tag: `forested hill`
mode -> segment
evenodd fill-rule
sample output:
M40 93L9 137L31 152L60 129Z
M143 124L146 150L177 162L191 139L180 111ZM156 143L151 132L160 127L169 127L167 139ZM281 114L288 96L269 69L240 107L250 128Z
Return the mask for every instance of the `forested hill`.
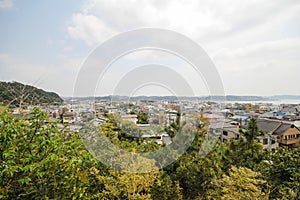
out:
M47 92L43 90L30 85L26 85L18 82L6 82L0 81L0 102L7 104L18 106L28 105L47 104L60 104L64 101L63 100L59 95L53 92Z

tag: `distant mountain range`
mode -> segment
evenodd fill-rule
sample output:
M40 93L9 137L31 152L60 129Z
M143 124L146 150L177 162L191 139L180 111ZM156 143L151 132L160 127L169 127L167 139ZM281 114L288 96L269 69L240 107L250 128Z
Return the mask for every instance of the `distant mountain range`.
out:
M190 101L225 101L223 100L230 101L272 101L293 100L299 100L300 102L300 95L280 95L264 97L260 96L245 96L229 95L224 96L209 96L189 97L183 96L179 97L173 96L140 96L130 97L130 100L138 100L159 101L164 101L162 100L169 101L185 100ZM128 100L129 98L128 96L110 95L109 96L87 97L64 97L65 100L70 101L70 100L77 101L93 100L100 101L115 101Z
M30 85L26 85L18 82L4 82L0 81L0 102L7 104L18 106L22 105L26 105L49 104L60 104L64 101L63 100L59 95L53 92L47 92L43 90Z
M204 96L194 97L182 96L178 97L174 96L138 96L132 97L116 95L103 96L91 97L64 97L62 98L57 94L53 92L48 92L30 85L26 85L18 82L6 82L0 81L0 103L8 104L13 105L22 105L51 104L62 104L63 100L72 101L84 101L88 100L93 101L93 100L100 101L112 101L131 100L138 101L136 100L157 101L175 101L179 100L194 101L223 101L225 100L230 102L235 101L282 101L287 100L300 101L300 95L277 95L264 97L260 96L242 96L236 95L216 96Z
M276 100L300 100L300 95L276 95L274 96L269 97Z

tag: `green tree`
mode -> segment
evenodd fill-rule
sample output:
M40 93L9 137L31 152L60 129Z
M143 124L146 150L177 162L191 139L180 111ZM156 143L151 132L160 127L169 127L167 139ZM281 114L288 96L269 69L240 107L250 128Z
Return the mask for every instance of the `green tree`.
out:
M240 139L236 140L232 140L226 143L225 146L225 156L223 162L224 162L224 166L223 170L227 171L233 165L240 167L246 167L251 169L254 170L256 165L260 163L264 158L264 154L263 147L258 141L258 137L262 135L262 134L258 129L257 125L256 120L255 118L251 118L248 124L248 126L247 130L240 130L241 135Z
M176 121L171 123L170 125L165 128L165 130L171 138L175 137L180 128L181 124L181 111L179 106L178 109L178 110L176 114Z
M261 174L253 171L249 169L241 167L239 168L233 166L230 170L229 175L223 175L221 179L215 179L213 182L213 189L210 189L207 194L207 199L220 199L229 200L233 199L240 200L267 199L268 199L268 192L263 191L264 186L265 188L266 181L261 179Z
M149 118L147 113L142 111L140 111L137 116L138 120L137 123L140 124L149 124Z
M211 187L211 182L222 174L221 166L222 164L222 158L223 154L221 153L222 149L219 143L214 144L214 142L210 140L209 141L205 140L207 131L207 120L202 117L197 115L191 121L196 128L197 134L196 132L195 137L192 143L184 154L177 160L169 166L163 169L168 173L172 179L174 183L179 183L179 187L182 189L183 199L193 199L198 196L205 196L206 191ZM182 127L185 127L185 122L182 122ZM183 136L180 140L185 140ZM202 153L205 154L203 158ZM189 131L186 133L189 134Z
M258 137L263 135L263 133L259 131L257 124L256 119L252 117L248 123L247 129L246 131L240 130L240 132L246 139L248 147L251 151L251 154L253 158L254 152L254 144L258 139Z
M284 148L278 148L275 152L269 151L267 157L264 161L259 164L258 170L263 174L265 179L267 180L271 187L271 191L270 196L271 200L276 198L281 199L297 200L300 196L300 149L293 149L289 150Z
M178 181L173 181L169 175L164 171L160 171L160 172L157 179L156 179L151 188L151 195L153 198L154 199L165 200L174 199L179 200L183 199L182 193L182 189L180 186Z
M93 190L88 188L89 184L88 174L91 167L96 165L96 160L86 151L77 135L63 135L55 123L47 123L46 113L41 112L39 109L34 109L31 114L31 117L25 120L12 116L6 112L0 116L0 161L0 198L9 199L67 199L88 198L89 194Z
M157 178L158 170L152 170L155 169L155 164L154 160L150 160L146 158L137 155L133 153L127 154L119 155L125 160L130 160L133 162L119 162L120 166L120 171L111 169L110 171L110 176L104 175L99 175L99 170L94 169L92 174L96 177L99 182L99 185L104 185L104 189L94 196L95 197L101 199L142 199L152 199L151 194L151 188L156 178ZM145 171L150 171L146 174Z

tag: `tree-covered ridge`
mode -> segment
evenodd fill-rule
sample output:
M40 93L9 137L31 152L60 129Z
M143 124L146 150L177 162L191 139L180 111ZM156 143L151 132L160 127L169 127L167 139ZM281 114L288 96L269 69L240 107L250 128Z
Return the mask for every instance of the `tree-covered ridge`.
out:
M128 173L111 169L100 162L86 149L77 133L72 133L67 129L59 129L56 123L47 123L46 114L35 108L27 120L12 116L10 112L4 111L0 116L0 199L148 199L230 199L299 199L300 193L300 149L289 149L280 148L274 151L263 150L256 141L257 134L255 119L250 122L248 132L238 140L225 143L217 143L212 151L205 157L198 156L203 143L206 131L205 123L201 117L196 137L186 152L177 160L165 168L147 173ZM132 128L130 124L123 124L122 129L116 126L118 118L110 117L108 123L103 125L102 130L116 145L130 153L151 151L160 147L150 143L123 136ZM143 168L147 168L154 163L144 158L137 163L133 163L129 167L134 171ZM124 160L133 159L125 154Z
M26 85L18 82L4 82L0 81L0 101L4 104L14 105L19 107L25 105L49 104L59 104L63 102L63 99L57 94L53 92L47 92L43 90L30 85Z

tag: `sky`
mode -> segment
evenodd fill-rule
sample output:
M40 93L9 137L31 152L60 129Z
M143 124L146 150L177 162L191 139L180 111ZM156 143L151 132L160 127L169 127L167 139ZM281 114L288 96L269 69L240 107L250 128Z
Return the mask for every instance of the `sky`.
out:
M223 83L225 94L266 96L283 94L300 95L299 79L300 75L300 0L294 0L204 0L195 1L189 0L176 0L172 1L156 0L97 0L83 1L75 0L27 1L15 0L0 0L0 81L19 81L23 83L34 85L45 90L57 92L60 96L72 96L77 79L85 62L93 52L104 42L124 32L141 28L157 28L170 30L182 34L202 47L214 64ZM134 74L137 68L145 65L154 63L168 67L177 73L164 74L167 80L180 76L193 88L195 95L206 95L210 92L204 77L196 76L189 64L184 62L177 57L168 53L155 50L144 50L127 55L114 62L98 82L96 86L85 85L84 87L95 87L94 95L100 95L116 94L118 86ZM172 91L162 85L136 85L136 88L129 95L173 95ZM83 92L79 96L91 95Z

